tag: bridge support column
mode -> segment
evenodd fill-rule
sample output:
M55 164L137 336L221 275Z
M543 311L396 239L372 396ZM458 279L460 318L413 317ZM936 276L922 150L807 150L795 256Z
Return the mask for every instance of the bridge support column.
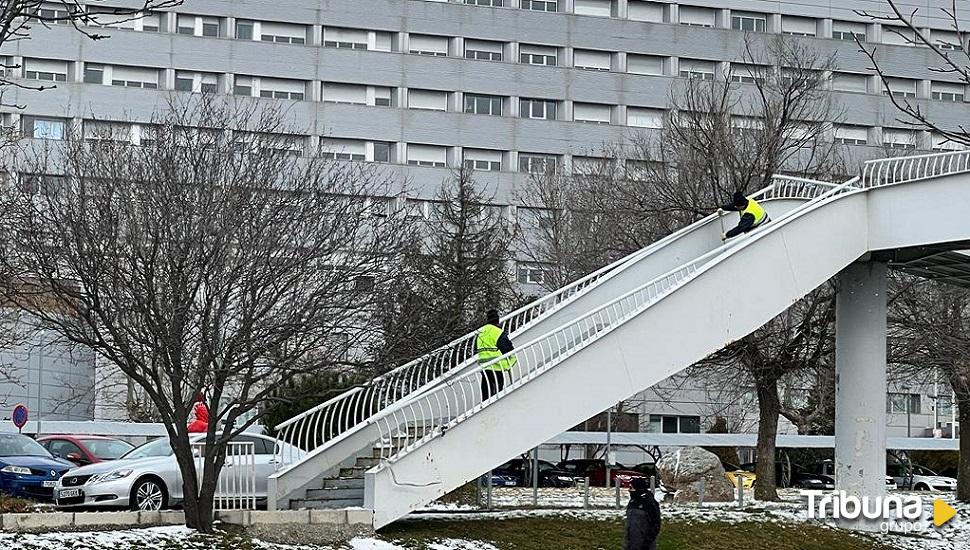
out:
M885 475L886 453L887 330L886 263L869 261L852 264L839 274L836 313L836 350L835 461L836 489L858 498L884 496L886 492ZM878 522L861 521L855 526L862 529L878 528Z

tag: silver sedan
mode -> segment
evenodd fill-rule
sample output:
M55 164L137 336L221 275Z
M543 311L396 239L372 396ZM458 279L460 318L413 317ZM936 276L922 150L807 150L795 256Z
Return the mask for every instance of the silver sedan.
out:
M168 438L162 438L142 445L115 461L99 463L70 470L59 479L54 489L55 506L60 509L83 508L126 508L134 510L158 510L177 505L183 498L183 486L181 474ZM254 493L257 500L265 499L267 492L267 477L277 469L279 457L296 460L304 456L302 451L283 442L280 450L275 439L262 435L246 433L233 439L233 443L253 443L254 455L251 459L255 473ZM199 444L205 437L200 434L190 438L190 442ZM227 475L233 466L227 465L219 475ZM202 459L197 459L198 468Z

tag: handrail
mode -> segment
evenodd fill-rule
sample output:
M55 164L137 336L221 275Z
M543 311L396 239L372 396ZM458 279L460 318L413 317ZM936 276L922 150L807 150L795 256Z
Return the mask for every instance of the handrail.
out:
M377 425L382 440L381 455L386 459L405 454L423 441L505 394L555 364L561 359L575 353L675 289L713 257L724 255L724 251L746 241L733 241L721 246L553 330L526 343L512 352L471 369L428 391L399 402L368 422ZM473 380L481 376L481 372L497 362L512 356L517 360L510 370L512 384L482 403L478 398L477 387ZM814 198L807 204L812 204L851 185L856 179L841 185L790 178L791 182L810 183ZM781 216L779 220L789 218L807 206L803 205Z
M970 151L954 151L950 152L927 154L871 160L864 163L862 175L862 187L869 188L885 185L909 182L956 173L970 172Z
M477 332L470 332L461 338L377 377L366 384L352 388L276 426L277 439L308 451L313 450L349 433L362 426L363 421L379 413L387 406L407 396L416 397L453 377L462 375L468 367L475 367L474 342ZM515 311L501 322L511 334L530 325L544 315L563 306L589 287L612 274L625 263L637 261L715 219L716 214L712 214L663 238L647 247L598 270L545 297ZM774 176L772 184L750 196L763 200L774 198L809 198L818 194L820 190L833 184L789 176ZM281 460L280 464L290 464L293 460Z

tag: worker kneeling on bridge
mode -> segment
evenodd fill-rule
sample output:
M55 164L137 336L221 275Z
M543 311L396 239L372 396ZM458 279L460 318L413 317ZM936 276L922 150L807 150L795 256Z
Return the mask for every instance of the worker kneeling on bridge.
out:
M770 219L766 211L758 202L753 199L748 198L740 191L734 193L732 203L722 206L718 213L725 211L738 211L740 218L738 225L724 234L722 234L722 241L729 239L748 232L770 221Z
M506 381L506 372L512 369L516 362L515 356L511 355L498 361L493 360L509 352L513 351L514 347L504 330L499 326L500 318L497 310L491 309L486 314L486 324L479 329L476 344L476 351L479 365L487 364L482 373L481 385L482 401L485 401L502 390Z

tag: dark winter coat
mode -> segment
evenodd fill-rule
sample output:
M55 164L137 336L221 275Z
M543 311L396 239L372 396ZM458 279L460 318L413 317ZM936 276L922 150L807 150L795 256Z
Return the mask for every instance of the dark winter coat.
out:
M637 492L632 494L626 513L626 535L623 550L656 550L656 540L659 534L661 526L661 517L659 505L650 492L642 493Z

